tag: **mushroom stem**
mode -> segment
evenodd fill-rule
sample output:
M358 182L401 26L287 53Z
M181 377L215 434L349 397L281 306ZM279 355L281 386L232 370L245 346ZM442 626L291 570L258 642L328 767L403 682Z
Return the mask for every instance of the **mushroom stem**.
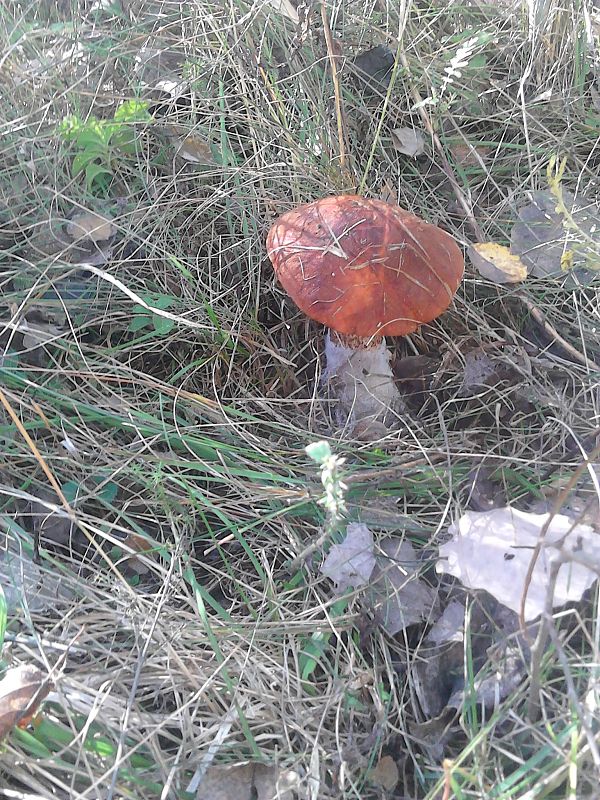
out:
M333 331L328 330L325 342L326 365L322 378L323 385L328 387L332 396L338 401L335 412L335 421L342 426L349 423L352 429L357 422L366 423L377 421L383 423L402 407L401 396L396 386L390 363L391 354L382 336L367 338L341 335Z

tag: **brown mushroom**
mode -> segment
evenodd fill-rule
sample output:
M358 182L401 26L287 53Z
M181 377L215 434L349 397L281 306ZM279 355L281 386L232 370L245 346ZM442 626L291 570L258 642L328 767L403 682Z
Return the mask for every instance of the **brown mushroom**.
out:
M397 206L378 200L342 194L300 206L281 216L272 227L267 238L268 253L279 281L299 308L311 318L328 326L325 379L330 382L334 379L343 414L353 422L363 419L384 419L388 412L398 406L400 397L394 382L384 337L405 335L439 316L450 304L462 278L464 262L460 249L449 234Z

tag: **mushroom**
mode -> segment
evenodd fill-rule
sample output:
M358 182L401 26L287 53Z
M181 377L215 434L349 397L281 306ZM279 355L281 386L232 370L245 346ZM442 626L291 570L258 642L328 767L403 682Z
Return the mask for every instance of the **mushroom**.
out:
M401 336L413 332L420 324L432 321L448 308L461 281L464 265L461 250L449 234L397 206L380 200L348 195L327 197L298 207L280 216L267 235L267 250L278 280L298 307L312 319L328 326L325 348L327 362L323 377L338 401L337 422L352 425L360 421L383 421L402 406L390 364L390 354L383 336Z

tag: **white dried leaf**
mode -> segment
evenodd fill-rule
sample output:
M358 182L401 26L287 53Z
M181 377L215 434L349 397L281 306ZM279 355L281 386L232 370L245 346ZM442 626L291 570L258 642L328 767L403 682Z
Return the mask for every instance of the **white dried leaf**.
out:
M410 157L416 157L424 153L425 147L425 142L422 132L416 129L406 127L403 127L392 130L391 135L394 146L397 151Z
M421 622L429 617L437 602L436 593L415 573L418 560L412 544L408 541L395 538L390 538L380 541L381 555L377 556L376 565L373 572L368 596L376 616L385 630L392 636L412 624Z
M548 519L549 514L533 514L506 507L483 512L467 512L448 530L454 538L440 547L440 560L436 567L437 571L449 573L459 578L466 588L485 590L510 609L519 613L530 561L542 529ZM574 525L567 516L558 514L553 517L543 540L543 545L534 569L525 604L525 620L534 620L544 610L552 563L566 553L576 553L589 559L590 563L600 563L600 538L589 525ZM559 571L553 599L553 607L559 607L571 601L577 601L592 584L597 576L595 572L579 563L568 562L562 565Z
M337 593L342 593L351 588L359 588L367 583L373 571L376 561L374 553L374 546L373 535L367 526L361 523L350 523L346 530L346 536L342 543L332 546L328 555L320 570L322 574L334 581Z
M20 552L19 548L13 540L9 539L8 546L0 554L0 583L4 591L7 608L9 615L17 614L21 607L26 608L29 613L40 613L50 610L55 610L73 597L73 593L59 574L53 570L37 564L27 555Z
M465 607L461 602L454 600L447 605L442 614L432 627L426 638L427 641L439 646L448 642L462 642L464 637L464 630Z

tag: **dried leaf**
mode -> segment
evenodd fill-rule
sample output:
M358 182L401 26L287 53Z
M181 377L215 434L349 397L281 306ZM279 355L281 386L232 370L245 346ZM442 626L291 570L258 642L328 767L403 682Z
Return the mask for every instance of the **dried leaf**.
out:
M388 792L392 792L395 788L399 780L399 772L397 764L393 757L389 755L384 755L378 762L368 773L368 780L374 784L380 786Z
M490 147L484 146L473 145L466 143L460 143L451 146L450 150L454 160L457 164L464 167L469 166L481 166L481 162L485 162L489 158L490 152Z
M254 771L254 786L256 794L256 800L293 800L294 794L294 788L298 782L298 775L292 770L283 771L274 765L256 764ZM239 800L235 798L232 800Z
M506 507L484 512L467 512L448 530L454 538L440 547L437 571L449 573L459 578L466 588L486 590L501 603L518 613L533 549L538 541L540 533L550 514L533 514ZM551 519L528 589L525 607L525 619L532 620L539 616L544 609L552 563L563 554L573 552L593 563L600 564L600 540L589 525L574 525L568 517L558 514ZM560 566L552 606L559 607L570 601L577 601L596 579L596 573L580 563L568 562Z
M252 800L254 764L247 763L230 767L210 766L200 784L200 796L205 800Z
M527 665L523 656L522 643L516 639L507 639L490 648L488 662L485 668L476 677L474 683L475 695L478 703L489 709L493 708L512 694L519 686L527 674ZM465 699L465 689L463 687L454 691L447 703L447 708L461 709Z
M322 574L333 580L336 585L336 592L342 593L351 588L359 588L368 582L375 566L374 543L372 533L366 525L359 523L350 523L346 530L346 536L342 543L332 546L328 555L320 570Z
M59 237L62 241L65 248L62 255L72 263L78 264L90 264L94 266L102 266L110 260L118 231L117 227L106 213L101 213L97 210L88 210L74 212L59 232ZM126 202L124 198L118 198L116 203L102 203L98 200L98 205L112 214L117 213L123 208ZM83 290L87 289L84 284Z
M459 731L461 727L452 724L456 716L456 711L445 707L441 714L421 723L411 722L409 728L411 736L426 750L431 761L441 763L444 758L445 745L451 741L455 732Z
M271 6L275 10L298 25L300 22L299 16L297 11L290 0L267 0L267 5Z
M475 349L470 351L465 354L464 359L463 382L459 394L463 394L472 390L486 385L489 379L496 374L496 370L497 366L484 351Z
M418 562L414 549L409 541L395 538L383 539L380 544L382 555L377 556L376 562L367 596L380 623L389 634L394 635L408 626L422 621L428 618L437 603L436 592L417 576L415 569Z
M179 52L174 49L168 49L157 36L155 40L149 39L139 50L134 59L134 75L142 84L148 86L164 88L164 92L169 90L163 84L169 84L176 87L182 86L184 82L183 77L186 56L184 51Z
M42 543L51 544L67 551L77 542L88 542L83 535L74 524L62 507L61 501L53 491L42 487L36 491L36 500L31 501L29 510L31 531ZM57 507L54 511L51 506Z
M394 129L391 133L393 143L396 150L401 153L411 157L416 157L424 153L425 147L425 141L423 135L420 130L404 127Z
M442 614L432 627L426 637L427 641L439 646L448 642L462 642L464 637L465 606L460 602L453 600L446 607Z
M22 607L26 607L29 613L37 613L49 610L55 611L60 604L71 598L73 594L67 587L64 580L57 571L35 563L31 558L21 553L18 547L11 538L7 547L0 556L0 583L4 590L8 613L12 614Z
M385 45L379 45L357 55L349 64L354 73L356 81L366 95L381 95L385 94L390 81L395 62L395 53Z
M227 767L218 765L209 767L200 784L198 796L205 800L293 800L294 796L293 788L297 782L297 775L292 771L283 771L274 765L246 763Z
M172 123L159 126L152 126L152 131L164 138L175 148L176 155L188 162L208 166L213 166L217 163L213 157L211 148L207 140L194 131L190 131L186 126L179 124Z
M499 284L506 284L519 282L527 278L527 268L518 256L511 253L507 247L491 242L474 244L468 247L468 252L471 262L482 276Z
M0 683L0 740L4 738L14 726L26 727L34 716L39 706L48 694L51 688L51 684L39 669L31 665L23 665L9 669Z
M65 229L68 236L79 245L84 240L88 240L94 243L100 243L107 242L115 236L117 232L116 226L107 218L93 211L86 211L74 214L66 225Z
M518 212L518 220L513 227L511 233L511 252L519 256L528 267L532 275L539 277L555 276L563 274L563 260L567 253L574 269L585 265L585 253L571 247L575 235L565 228L563 217L556 210L557 201L550 191L538 191L533 193L531 202L521 207ZM582 196L576 201L574 196L564 188L562 194L564 202L574 221L584 234L597 240L600 227L600 209L596 203Z
M520 633L519 615L502 605L486 592L479 592L475 601L470 603L470 614L465 616L465 606L462 601L451 600L441 617L426 636L420 651L420 658L410 667L410 677L424 715L432 721L432 727L422 732L428 739L428 745L439 751L444 746L449 725L461 709L465 699L465 686L470 683L466 674L463 626L468 621L469 656L475 675L473 685L476 702L491 709L511 694L524 677L530 653L526 637ZM526 635L534 637L535 633L531 629Z
M486 511L491 509L505 506L507 502L506 491L505 487L495 478L496 469L483 463L473 468L469 474L469 491L467 501L467 507L471 510L479 512Z

